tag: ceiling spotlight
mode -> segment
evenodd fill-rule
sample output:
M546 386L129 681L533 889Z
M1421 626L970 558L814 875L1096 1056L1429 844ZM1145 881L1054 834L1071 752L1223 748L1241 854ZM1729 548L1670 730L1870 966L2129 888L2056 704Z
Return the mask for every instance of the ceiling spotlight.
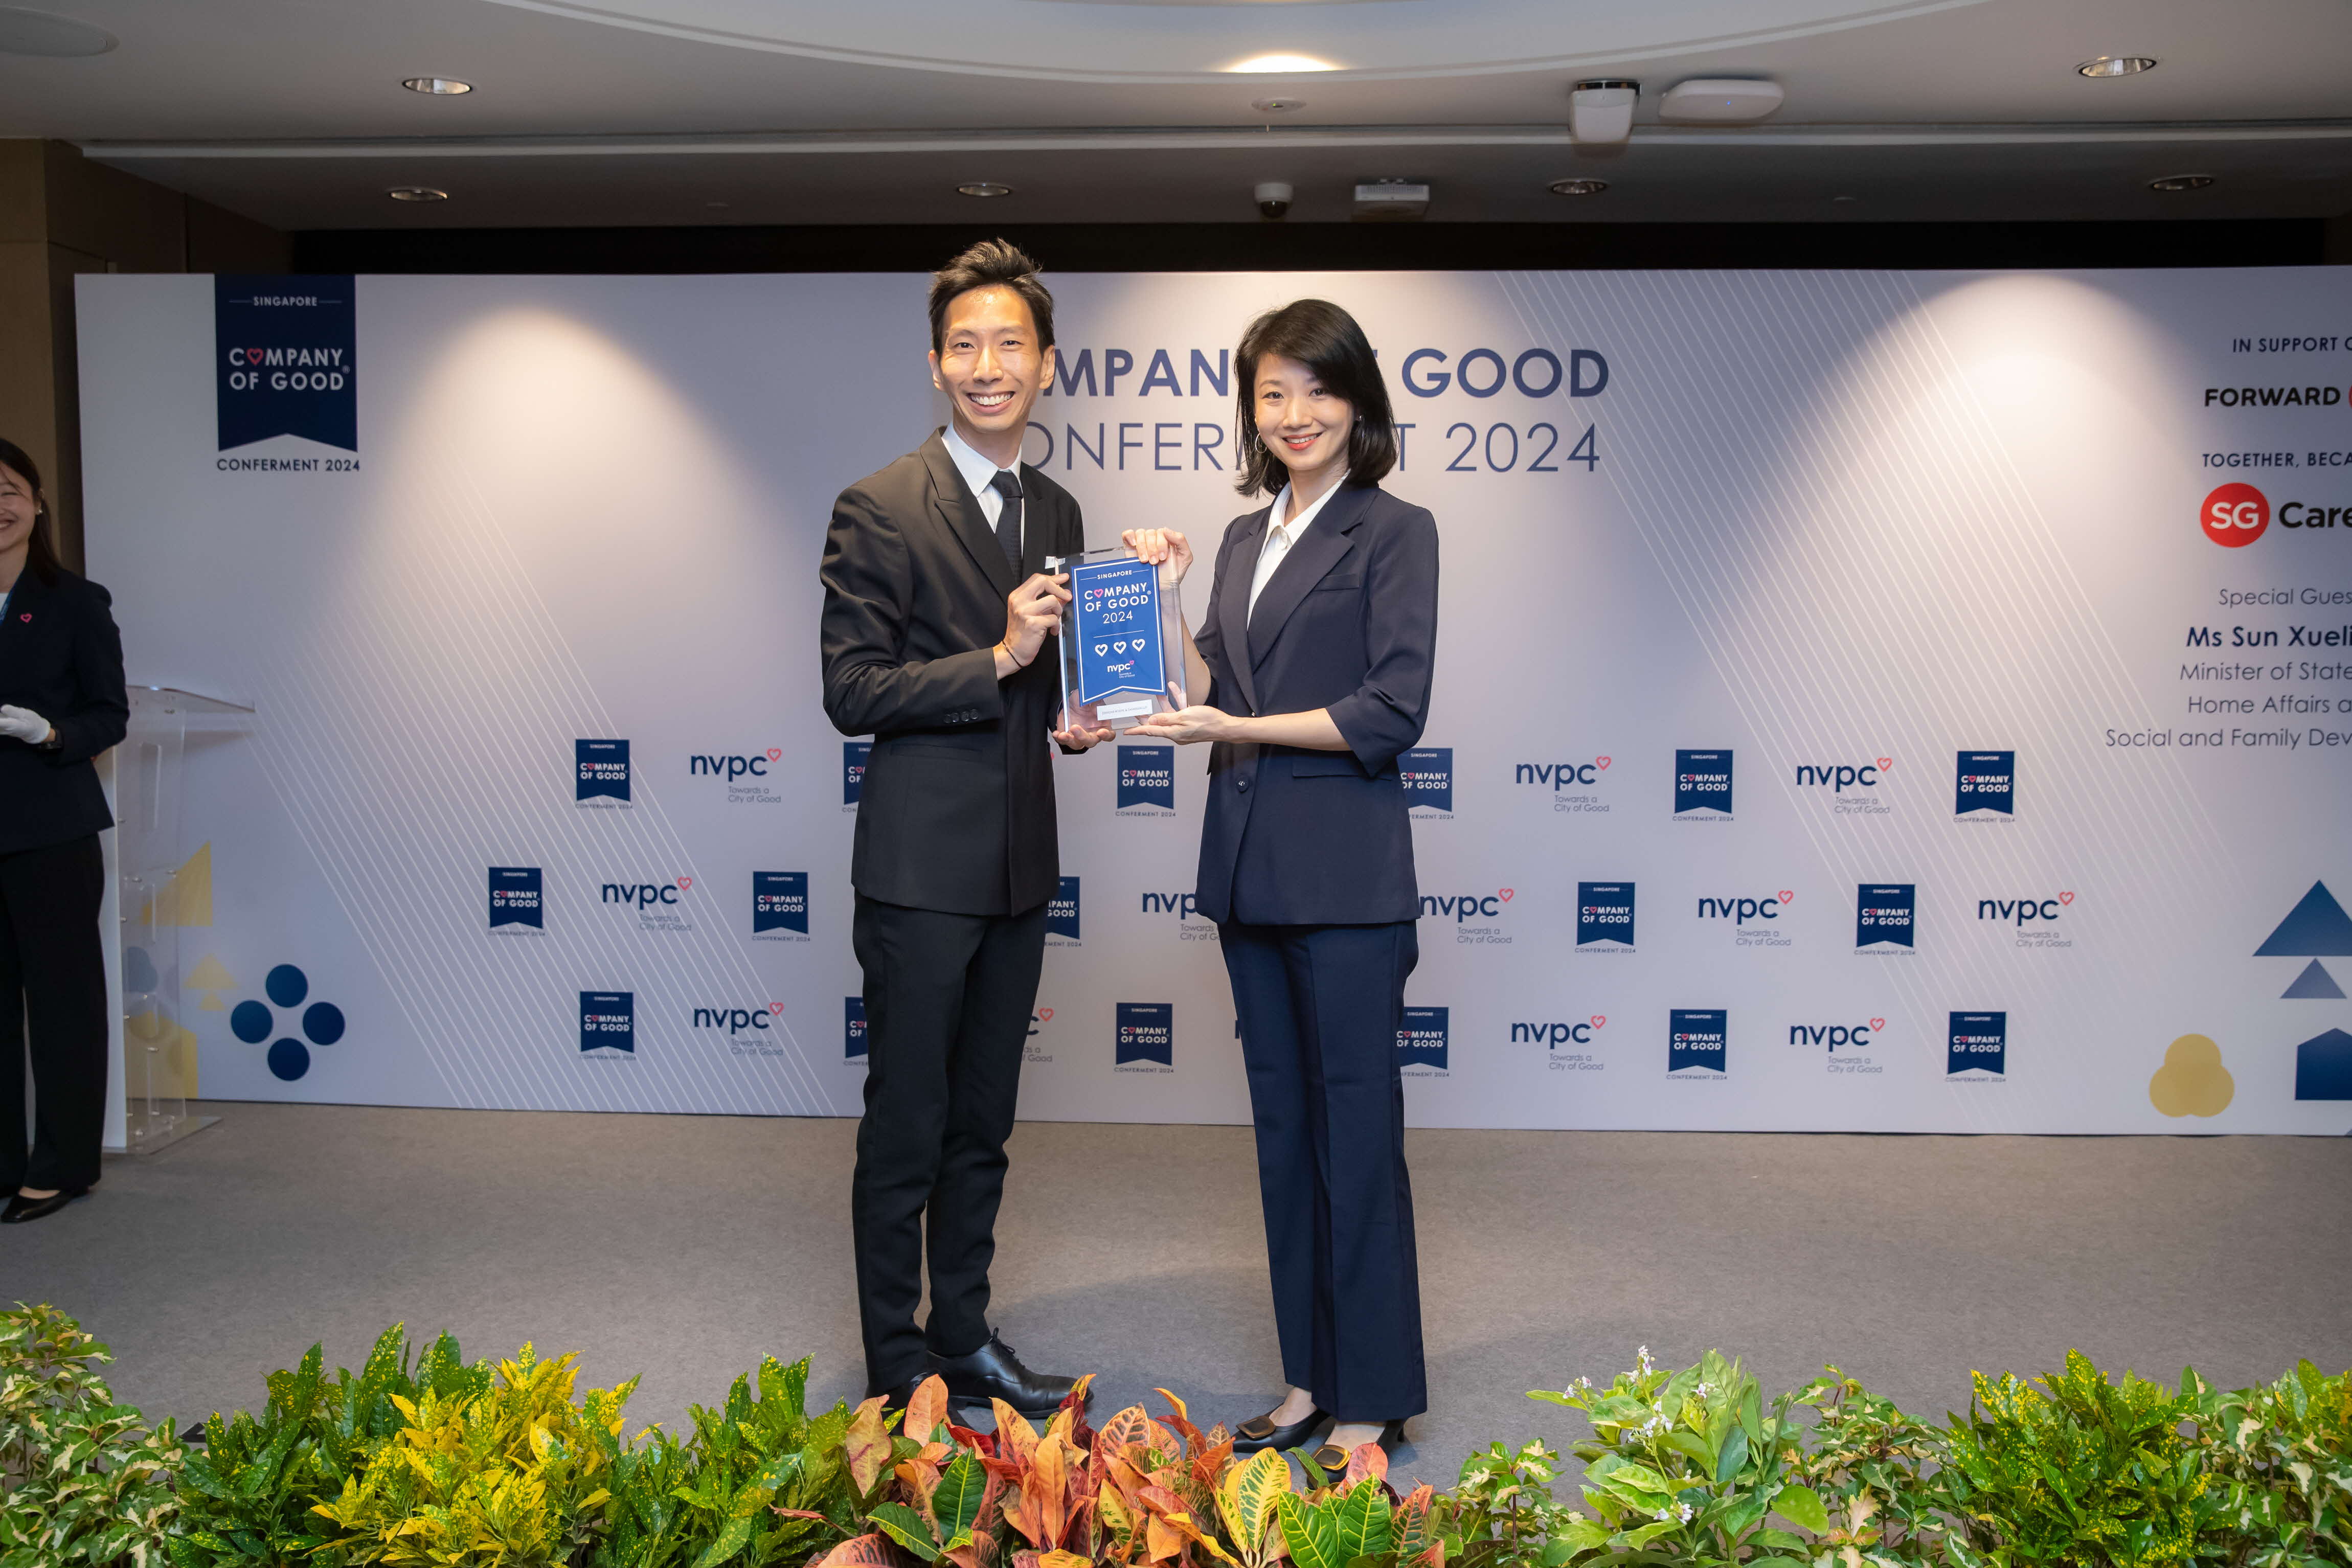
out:
M1306 107L1305 101L1299 99L1276 97L1254 99L1251 106L1254 110L1267 113L1276 114L1295 112Z
M393 200L412 203L431 203L448 200L448 193L436 188L418 186L392 187L387 193Z
M419 93L436 96L455 96L467 94L474 90L472 84L462 80L434 76L405 78L402 83L405 89Z
M1407 221L1425 217L1430 199L1430 185L1392 177L1354 185L1352 216L1359 221Z
M1618 79L1598 79L1580 82L1571 89L1570 131L1576 142L1596 144L1621 143L1629 138L1633 114L1639 93L1639 82Z
M118 47L116 38L103 29L85 22L37 10L5 5L0 8L0 53L54 58L89 57L108 52Z
M1012 187L999 183L985 181L961 183L956 188L959 193L969 197L982 198L992 198L1007 196L1013 193Z
M1667 90L1659 100L1659 115L1665 120L1690 122L1739 122L1761 120L1780 109L1785 99L1782 87L1770 80L1741 78L1696 78L1681 82Z
M1567 196L1597 195L1609 188L1607 181L1591 178L1569 178L1552 182L1549 188L1553 193Z
M2158 192L2169 193L2197 190L2211 186L2215 182L2212 176L2199 174L2179 174L2155 179L2149 182L2149 189Z
M2078 75L2093 78L2115 78L2138 74L2153 68L2159 63L2154 57L2102 56L2084 62L2075 68Z
M1269 54L1245 59L1225 68L1229 72L1247 74L1294 74L1328 71L1338 68L1330 63L1312 57L1290 54Z

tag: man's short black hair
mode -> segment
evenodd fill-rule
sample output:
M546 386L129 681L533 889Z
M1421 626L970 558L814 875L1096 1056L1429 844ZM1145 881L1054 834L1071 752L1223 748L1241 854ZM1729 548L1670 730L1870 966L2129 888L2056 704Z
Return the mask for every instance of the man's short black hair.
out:
M1269 355L1305 363L1329 392L1351 404L1355 417L1349 442L1349 485L1373 486L1396 465L1399 447L1391 403L1376 356L1356 319L1342 308L1323 299L1305 298L1257 317L1244 332L1235 358L1237 373L1236 487L1243 495L1276 495L1290 477L1287 470L1264 444L1256 426L1255 382L1259 361Z
M1041 350L1054 347L1053 298L1040 279L1038 265L1020 249L1001 238L976 243L933 274L929 298L929 309L933 352L942 350L947 311L952 300L968 292L989 287L1005 287L1018 295L1027 306L1034 322Z

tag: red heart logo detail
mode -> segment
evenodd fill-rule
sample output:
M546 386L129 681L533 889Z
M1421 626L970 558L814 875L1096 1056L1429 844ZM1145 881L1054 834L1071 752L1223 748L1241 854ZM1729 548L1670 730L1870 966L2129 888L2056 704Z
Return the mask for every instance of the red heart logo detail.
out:
M1596 758L1596 763L1601 769L1605 770L1611 766L1612 758L1608 756L1601 756Z
M772 761L780 760L782 754L782 747L769 747L767 751L767 757Z
M772 1016L780 1016L783 1009L783 1005L780 1003L771 1003L769 1006Z
M1778 895L1779 902L1785 905L1792 903L1794 894L1792 890L1782 889L1779 891Z
M1882 757L1875 759L1877 767L1882 771L1891 770L1893 761L1892 758Z
M1875 1017L1868 1020L1873 1030L1879 1030L1884 1029L1886 1020L1882 1017Z
M682 889L690 889L694 879L690 876L682 876L677 879L677 885Z
M2065 905L2071 905L2075 896L2074 891L2063 891L2059 895L2059 901Z
M1605 1026L1606 1020L1606 1015L1591 1015L1591 1024L1596 1028Z
M1037 1009L1037 1016L1040 1021L1050 1021L1054 1016L1055 1009L1049 1007Z
M1507 887L1499 890L1499 896L1506 903L1510 902L1515 895L1515 889Z

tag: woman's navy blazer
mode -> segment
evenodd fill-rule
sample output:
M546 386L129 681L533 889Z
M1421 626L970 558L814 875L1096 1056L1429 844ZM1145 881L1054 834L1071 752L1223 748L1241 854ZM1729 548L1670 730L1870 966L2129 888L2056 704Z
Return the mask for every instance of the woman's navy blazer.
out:
M1397 758L1422 737L1430 695L1438 603L1438 537L1433 515L1372 486L1349 486L1331 498L1276 568L1252 614L1248 598L1272 506L1233 521L1219 547L1208 613L1194 640L1213 675L1207 703L1231 714L1255 716L1327 709L1350 749L1340 753L1243 742L1213 745L1196 898L1200 912L1211 920L1271 925L1377 924L1418 919L1420 910L1410 823Z
M0 623L0 702L29 708L49 721L60 738L56 750L41 749L12 737L0 737L0 854L54 845L94 834L113 823L92 758L124 738L129 713L121 641L105 589L63 569L53 582L44 583L28 569L19 576Z

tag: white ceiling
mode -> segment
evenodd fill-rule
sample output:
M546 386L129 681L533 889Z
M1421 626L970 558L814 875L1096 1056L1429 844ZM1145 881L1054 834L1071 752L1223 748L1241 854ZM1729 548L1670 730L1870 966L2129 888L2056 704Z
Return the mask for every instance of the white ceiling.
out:
M1433 220L2016 219L2336 215L2352 207L2352 0L41 0L39 8L106 28L120 47L86 59L0 56L0 136L47 136L282 228L749 223L1240 221L1257 180L1291 181L1300 222L1344 217L1354 181L1393 174L1433 183ZM1787 89L1785 108L1761 125L1703 130L1660 126L1647 104L1674 81L1703 75L1769 76ZM1638 78L1647 89L1630 146L1579 149L1564 131L1569 85L1593 74ZM1342 68L1282 78L1220 68L1269 51L1311 55ZM2137 77L2088 81L2073 66L2099 54L2149 54L2163 63ZM398 85L423 73L474 81L472 95L426 99ZM2159 196L2146 182L2179 172L2214 175L2209 190ZM1604 195L1556 198L1548 183L1575 173L1607 179ZM422 207L386 199L395 183L441 186L452 199ZM952 190L977 178L1013 184L1014 195L983 204ZM1304 99L1302 110L1276 119L1250 107L1268 95Z

